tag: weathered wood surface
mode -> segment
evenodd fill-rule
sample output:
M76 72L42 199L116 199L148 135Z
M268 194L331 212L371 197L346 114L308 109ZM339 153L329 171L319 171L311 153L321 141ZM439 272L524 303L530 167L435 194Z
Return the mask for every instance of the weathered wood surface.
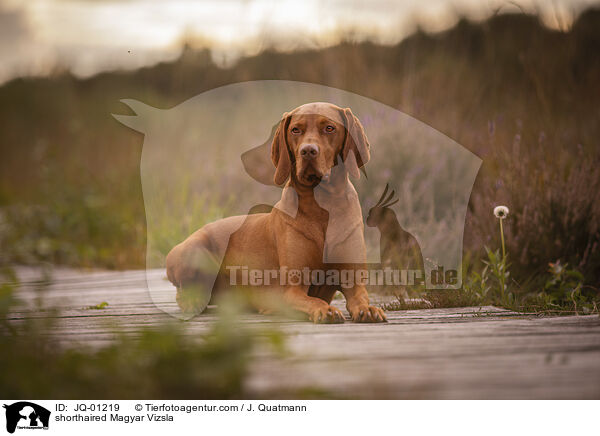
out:
M520 314L489 306L482 307L418 310L387 312L389 323L372 325L347 322L341 325L321 325L250 314L242 316L246 328L269 325L285 332L287 353L283 358L259 350L252 362L246 389L249 397L283 397L303 391L324 393L341 398L445 398L484 399L507 398L600 398L600 320L598 316L541 317ZM141 327L158 326L171 322L179 322L156 307L149 295L144 271L112 272L83 272L71 270L55 270L51 284L40 280L40 270L18 269L22 284L17 294L23 303L11 316L14 322L31 317L58 317L55 327L47 333L66 345L101 345L111 342L118 330L133 333ZM213 309L185 324L186 334L195 335L208 331L218 315ZM175 310L174 289L164 280L164 293L160 296L162 306ZM110 303L106 309L90 311L87 307L104 301ZM35 300L43 294L43 307L36 306ZM152 277L162 280L163 272L155 271ZM343 310L343 300L335 300L334 304ZM43 310L51 307L60 309L59 313Z

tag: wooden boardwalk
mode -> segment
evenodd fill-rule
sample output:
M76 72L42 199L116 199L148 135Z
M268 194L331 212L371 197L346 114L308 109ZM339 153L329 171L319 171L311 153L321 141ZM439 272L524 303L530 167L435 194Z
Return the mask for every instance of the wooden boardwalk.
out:
M538 399L600 398L600 320L598 316L541 317L520 314L489 306L462 308L418 310L387 312L389 323L369 325L347 322L341 325L318 325L250 314L243 316L243 324L249 328L269 324L285 333L288 353L283 358L267 352L256 352L245 387L247 397L277 398L295 395L299 392L325 392L328 397L350 398L445 399ZM18 269L23 284L17 295L26 303L10 316L16 321L30 317L57 317L54 329L48 333L67 346L81 344L101 346L112 341L117 330L133 333L140 328L173 322L174 318L156 307L149 295L144 271L112 272L81 272L73 270L55 270L52 283L43 285L39 280L39 269ZM195 335L209 330L217 315L210 311L185 323L186 334ZM159 270L155 274L165 286L161 307L176 311L172 289ZM34 306L40 287L44 288L44 306L61 309L57 315ZM110 306L100 311L85 308L107 301ZM336 306L343 308L343 300L335 300Z

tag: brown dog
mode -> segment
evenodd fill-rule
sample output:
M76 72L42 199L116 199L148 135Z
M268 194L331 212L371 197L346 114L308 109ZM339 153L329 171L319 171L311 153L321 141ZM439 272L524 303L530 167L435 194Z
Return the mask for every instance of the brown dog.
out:
M361 124L349 109L343 109L328 103L309 103L284 114L275 133L271 147L271 157L276 169L274 179L277 185L285 185L281 199L270 212L226 218L204 226L170 251L166 259L168 279L178 288L177 301L183 311L202 311L211 295L233 287L231 278L235 276L235 284L243 282L240 269L267 271L325 271L354 271L366 268L366 253L363 232L362 214L357 194L347 175L359 178L361 168L370 158L369 144ZM252 288L252 293L268 296L277 296L294 309L306 313L313 322L344 322L343 314L330 304L337 289L344 294L352 320L359 322L383 322L387 319L381 309L370 305L367 291L361 280L342 286L338 283L291 280L282 283L279 279ZM269 297L257 299L256 305L261 312L270 311ZM199 283L213 291L208 295L197 290ZM220 270L215 281L216 269Z

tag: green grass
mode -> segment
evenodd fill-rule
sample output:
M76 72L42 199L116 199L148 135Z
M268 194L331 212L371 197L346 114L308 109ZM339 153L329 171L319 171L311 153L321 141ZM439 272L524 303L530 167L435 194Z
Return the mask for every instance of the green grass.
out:
M105 302L101 302L101 303L87 307L88 310L102 310L109 306L109 303Z
M427 301L406 301L398 295L395 301L381 305L383 309L391 311L492 305L519 312L540 315L585 315L600 314L600 289L586 284L584 276L578 271L567 264L563 265L559 261L549 264L546 273L530 278L530 282L522 284L510 278L510 264L500 254L499 250L494 251L487 249L487 257L474 265L469 263L470 258L466 257L463 267L464 275L462 288L457 290L427 290L421 287L410 290L412 294ZM503 275L508 284L502 281Z

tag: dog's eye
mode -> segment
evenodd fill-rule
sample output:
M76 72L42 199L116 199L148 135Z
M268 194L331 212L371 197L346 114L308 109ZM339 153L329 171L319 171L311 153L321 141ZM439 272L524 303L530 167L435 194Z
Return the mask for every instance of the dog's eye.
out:
M329 125L325 128L326 132L331 133L335 131L335 127L331 125Z
M291 133L293 134L297 134L296 135L301 133L301 131L298 127L294 127L291 129Z

